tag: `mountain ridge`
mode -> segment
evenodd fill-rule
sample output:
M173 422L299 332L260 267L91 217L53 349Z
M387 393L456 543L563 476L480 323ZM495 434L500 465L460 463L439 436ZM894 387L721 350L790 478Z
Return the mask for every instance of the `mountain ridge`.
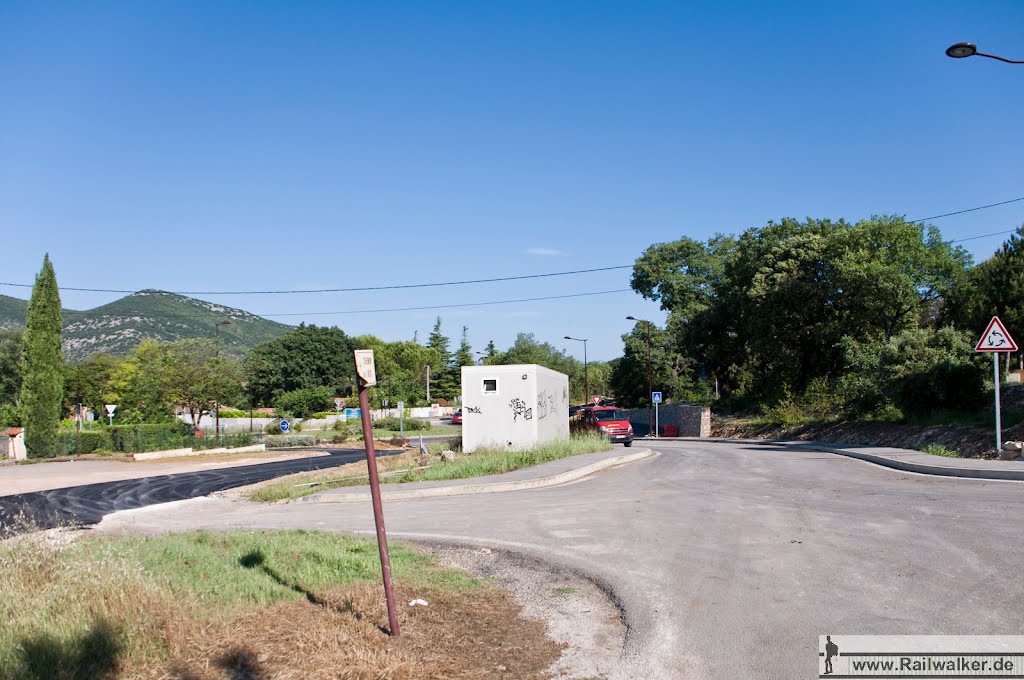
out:
M281 336L291 330L291 326L259 317L244 310L154 289L145 289L92 309L82 311L64 309L62 337L65 358L75 363L101 351L122 357L141 341L151 339L166 342L194 338L219 336L224 343L225 352L241 356L258 344ZM24 325L29 301L0 294L0 328L16 328Z

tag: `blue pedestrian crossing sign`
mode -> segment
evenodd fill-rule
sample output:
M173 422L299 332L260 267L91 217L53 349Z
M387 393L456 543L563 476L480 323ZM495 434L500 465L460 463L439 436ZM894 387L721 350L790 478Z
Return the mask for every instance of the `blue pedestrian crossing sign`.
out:
M282 420L279 425L280 430L284 433L288 432L290 426L287 420Z
M656 404L662 403L662 392L658 391L652 393L652 402Z

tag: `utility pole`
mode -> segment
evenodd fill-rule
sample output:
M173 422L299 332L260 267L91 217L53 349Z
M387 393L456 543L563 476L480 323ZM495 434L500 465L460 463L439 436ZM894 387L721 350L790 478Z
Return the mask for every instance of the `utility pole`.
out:
M648 352L648 371L649 431L648 436L656 436L657 432L654 432L653 403L652 405L653 397L652 363L651 328L653 325L650 321L642 320L632 316L626 316L627 320L631 320L638 323L642 322L646 324L646 337Z
M220 418L219 397L219 390L215 397L215 435L219 443L220 440L220 433L219 422ZM220 326L229 325L230 321L226 319L218 322L214 325L216 345L216 356L219 357L219 330Z
M568 336L564 336L564 339L578 341L582 341L584 348L585 380L585 384L584 388L585 392L584 398L584 402L589 402L591 398L591 395L589 387L588 364L587 359L587 339L576 338Z

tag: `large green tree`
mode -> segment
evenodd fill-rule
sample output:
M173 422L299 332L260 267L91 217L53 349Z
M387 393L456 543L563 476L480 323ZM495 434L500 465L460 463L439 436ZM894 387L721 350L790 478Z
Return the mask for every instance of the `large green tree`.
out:
M0 428L17 425L21 422L18 406L21 383L22 340L23 332L19 329L0 329Z
M615 362L608 379L609 385L619 404L628 407L645 407L650 403L649 380L651 389L662 392L663 400L705 400L708 395L706 386L699 384L699 368L692 360L676 351L673 346L671 332L646 321L639 321L631 332L622 336L624 347L623 356ZM591 385L595 385L593 368L592 366ZM594 390L594 394L605 394Z
M124 424L167 421L173 418L174 400L169 390L170 358L168 346L150 338L138 344L125 359L115 366L105 387L103 396L105 403L117 405L114 422ZM97 414L102 418L106 418L105 412L101 410Z
M737 237L719 235L703 243L689 238L650 247L635 264L632 285L643 296L656 300L670 313L668 325L674 350L720 378L726 388L769 399L804 390L814 379L834 379L843 368L840 342L847 337L860 341L887 339L908 328L916 327L942 299L963 281L971 260L965 251L942 241L937 229L883 215L853 224L844 221L787 219L745 231Z
M41 272L37 275L28 307L22 350L20 406L22 422L25 428L25 442L29 457L55 456L58 452L58 433L63 393L63 362L61 344L61 303L53 266L46 254Z
M199 424L201 416L210 414L217 404L236 404L243 394L241 365L237 359L222 352L221 341L210 339L188 339L166 345L167 363L165 375L167 393L175 405L179 405L189 412L192 423Z
M270 406L279 395L301 388L328 387L335 394L349 394L354 376L353 341L341 330L336 327L307 326L303 324L281 337L259 345L250 352L245 363L245 374L252 403Z
M0 329L0 405L6 405L15 406L18 402L18 397L21 387L21 371L23 332L19 329Z
M440 366L441 359L437 351L411 341L386 342L374 336L367 335L355 338L354 343L357 348L374 350L377 376L377 385L369 390L369 397L372 407L379 408L386 399L392 406L401 401L408 407L426 404L426 366Z
M1019 343L1024 339L1024 225L1009 238L993 256L973 268L962 285L953 292L942 309L941 316L944 322L955 324L967 332L980 337L992 316L998 316L1014 339Z
M454 401L456 397L461 396L461 377L456 377L456 372L453 365L455 358L450 350L451 341L442 331L442 318L437 317L435 325L429 337L427 347L437 352L440 358L439 365L430 365L431 383L431 392L432 402L441 399L448 401Z
M101 353L92 355L80 363L65 365L65 383L64 406L67 411L73 411L77 404L82 403L84 408L90 409L98 416L103 416L105 401L104 395L110 380L122 360L110 354Z

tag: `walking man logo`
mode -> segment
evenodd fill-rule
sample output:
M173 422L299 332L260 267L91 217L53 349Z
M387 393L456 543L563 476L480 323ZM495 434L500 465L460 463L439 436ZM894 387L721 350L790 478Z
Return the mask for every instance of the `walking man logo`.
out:
M832 641L830 636L826 636L825 655L825 665L824 674L830 674L833 672L832 657L837 657L839 654L838 646Z

